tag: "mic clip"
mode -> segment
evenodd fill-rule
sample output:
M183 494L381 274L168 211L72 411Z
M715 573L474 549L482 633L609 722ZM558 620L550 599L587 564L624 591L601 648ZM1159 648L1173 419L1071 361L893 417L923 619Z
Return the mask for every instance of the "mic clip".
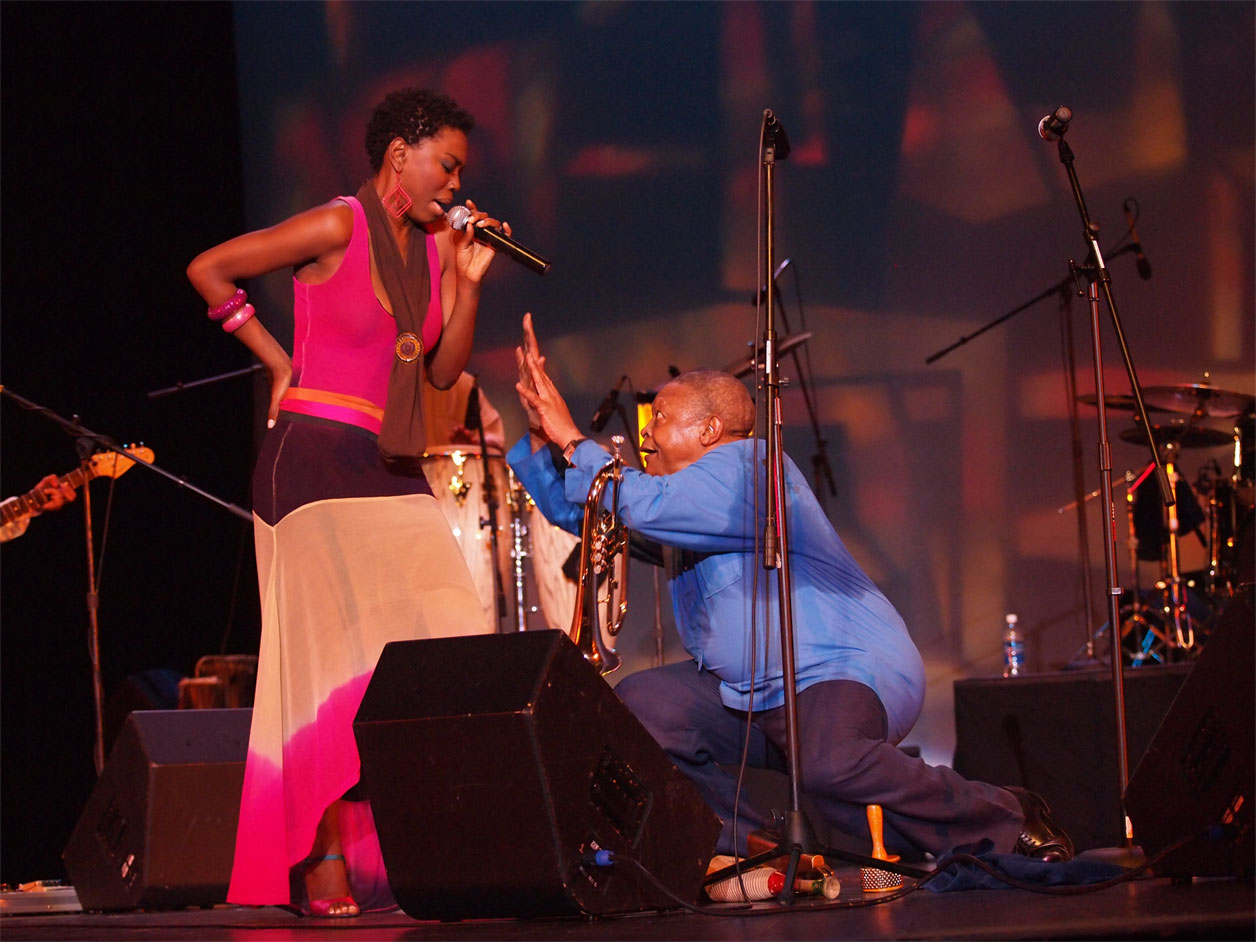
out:
M617 383L610 391L596 410L590 422L590 430L595 433L599 433L604 430L617 406L619 394L623 384L627 379L627 374L621 376Z
M774 158L778 160L784 160L790 154L790 145L788 137L778 118L771 110L767 109L764 114L765 121L764 128L764 147L772 149Z

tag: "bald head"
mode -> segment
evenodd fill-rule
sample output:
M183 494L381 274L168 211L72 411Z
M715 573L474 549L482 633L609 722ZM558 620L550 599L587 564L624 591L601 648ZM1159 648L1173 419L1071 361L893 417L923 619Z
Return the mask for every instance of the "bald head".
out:
M683 469L712 449L728 443L749 438L753 432L755 409L748 391L735 377L719 371L703 370L682 374L664 385L655 396L652 419L642 431L642 450L646 456L647 472L658 475L671 474Z
M693 421L700 421L710 416L718 416L723 423L725 435L730 438L747 438L752 434L755 421L755 409L753 400L742 382L726 372L715 370L697 370L681 374L669 382L664 388L673 387L684 390L685 413L687 418Z

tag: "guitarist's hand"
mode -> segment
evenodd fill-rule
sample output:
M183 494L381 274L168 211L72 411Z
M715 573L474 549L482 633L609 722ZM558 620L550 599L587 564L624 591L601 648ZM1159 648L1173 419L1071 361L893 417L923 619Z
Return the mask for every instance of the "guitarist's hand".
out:
M50 474L39 481L35 488L39 496L40 512L52 511L61 509L66 503L74 500L76 496L76 491L71 485L62 482L56 474Z

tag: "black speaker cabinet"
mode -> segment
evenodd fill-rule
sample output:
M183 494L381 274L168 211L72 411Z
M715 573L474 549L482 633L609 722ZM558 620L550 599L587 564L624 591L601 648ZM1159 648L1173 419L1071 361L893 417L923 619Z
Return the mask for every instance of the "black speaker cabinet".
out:
M233 857L251 715L250 709L134 711L129 715L61 857L84 910L169 909L225 902Z
M1223 876L1252 877L1256 845L1253 838L1253 803L1256 799L1256 763L1254 759L1256 688L1256 616L1247 600L1236 596L1226 607L1127 785L1124 803L1134 828L1135 840L1151 860L1182 839L1189 839L1152 866L1155 873L1176 878Z
M1011 678L977 678L954 682L954 700L957 742L953 766L963 776L995 784L1024 786L1045 796L1059 825L1069 834L1078 850L1120 846L1124 841L1124 814L1122 809L1114 698L1110 668L1032 674ZM1126 668L1123 672L1127 750L1131 770L1141 757L1192 667L1187 664Z
M678 904L624 859L607 868L592 861L599 849L636 860L674 894L687 901L696 899L721 823L697 792L563 632L549 630L390 643L384 648L354 722L363 785L370 798L390 886L402 910L418 919L592 915L673 908Z

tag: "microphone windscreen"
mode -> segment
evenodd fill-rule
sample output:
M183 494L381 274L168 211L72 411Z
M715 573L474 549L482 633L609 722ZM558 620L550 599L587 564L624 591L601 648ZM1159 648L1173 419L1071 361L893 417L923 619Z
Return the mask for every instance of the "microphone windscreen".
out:
M446 219L448 223L453 229L461 231L465 228L471 212L465 205L458 205L453 207L446 212Z

